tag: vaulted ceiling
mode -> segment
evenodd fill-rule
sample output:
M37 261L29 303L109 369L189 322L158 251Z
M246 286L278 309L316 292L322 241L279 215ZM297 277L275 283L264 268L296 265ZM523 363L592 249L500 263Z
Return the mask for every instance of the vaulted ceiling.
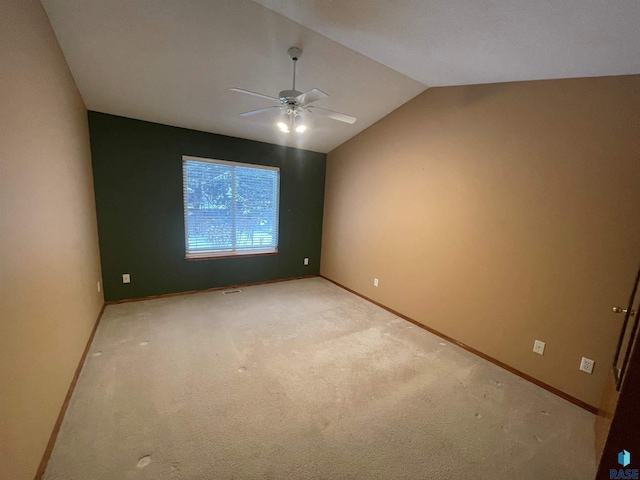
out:
M328 152L429 87L513 81L640 73L640 0L591 1L459 0L345 0L208 0L42 0L87 109L166 124L324 152ZM238 116L242 112L272 105L266 100L229 91L232 86L276 96L280 90L291 88L291 62L286 52L294 44L304 50L297 67L297 90L320 89L331 96L316 105L356 116L358 120L353 126L322 117L308 118L309 130L301 135L285 134L275 129L276 115Z

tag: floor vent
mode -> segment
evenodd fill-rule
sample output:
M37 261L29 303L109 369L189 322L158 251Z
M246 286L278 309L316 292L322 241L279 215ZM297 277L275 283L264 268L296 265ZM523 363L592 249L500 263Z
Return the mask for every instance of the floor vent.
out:
M240 289L236 289L234 290L230 290L221 292L225 295L232 294L241 293L241 291Z

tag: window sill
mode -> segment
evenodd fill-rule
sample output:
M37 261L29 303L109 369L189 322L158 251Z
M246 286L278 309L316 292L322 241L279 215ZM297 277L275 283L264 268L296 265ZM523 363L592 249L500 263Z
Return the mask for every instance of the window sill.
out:
M201 261L221 259L238 258L260 257L265 256L271 256L278 255L278 251L260 252L238 253L209 254L204 254L201 256L197 256L185 257L185 260L190 261Z

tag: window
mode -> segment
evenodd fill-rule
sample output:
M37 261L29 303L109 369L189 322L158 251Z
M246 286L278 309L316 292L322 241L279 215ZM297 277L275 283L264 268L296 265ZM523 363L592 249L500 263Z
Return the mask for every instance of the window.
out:
M183 182L186 258L196 258L250 254L275 253L278 249L279 177L279 168L183 156Z

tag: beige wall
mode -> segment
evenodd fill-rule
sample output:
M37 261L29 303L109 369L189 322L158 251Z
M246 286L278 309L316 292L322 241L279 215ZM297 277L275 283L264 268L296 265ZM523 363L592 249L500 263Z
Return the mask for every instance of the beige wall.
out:
M78 363L103 302L102 294L97 292L97 282L101 279L86 110L41 4L34 0L2 0L0 6L0 361L0 477L13 480L33 479Z
M321 274L591 404L598 405L622 318L610 312L612 305L626 304L640 259L640 76L630 76L440 88L431 88L329 154L326 186ZM593 376L577 370L582 356L596 360ZM544 357L532 353L534 338L548 343ZM381 279L378 289L373 286L373 277Z

